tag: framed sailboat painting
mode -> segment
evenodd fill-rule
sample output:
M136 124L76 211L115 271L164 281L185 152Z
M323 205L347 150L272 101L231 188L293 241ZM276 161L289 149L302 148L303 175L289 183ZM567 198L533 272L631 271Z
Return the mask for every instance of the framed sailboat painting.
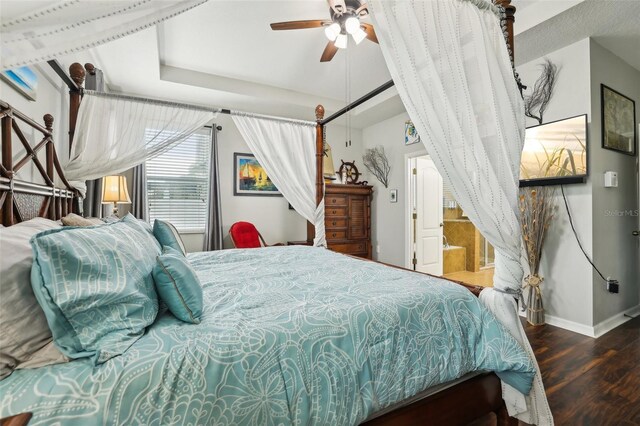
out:
M239 153L234 153L234 196L282 196L278 189L271 180L262 166L258 162L253 154Z

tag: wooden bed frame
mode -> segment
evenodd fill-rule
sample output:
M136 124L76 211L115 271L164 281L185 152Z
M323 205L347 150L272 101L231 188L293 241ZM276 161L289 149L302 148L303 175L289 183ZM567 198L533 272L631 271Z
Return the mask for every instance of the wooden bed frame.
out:
M1 136L0 190L0 217L5 227L37 216L57 220L71 212L81 212L79 194L66 180L56 153L52 137L53 117L48 114L44 116L44 127L4 102L0 100ZM509 417L502 396L501 382L494 373L483 373L431 395L369 420L366 425L464 425L494 413L497 425L518 425L518 420ZM394 85L390 81L325 119L323 105L316 106L316 201L319 205L324 196L323 157L325 125ZM68 86L70 97L69 130L69 148L72 146L78 112L82 97L84 80L87 74L95 80L96 68L91 64L82 65L76 62L70 66L68 75L61 69L56 60L48 62ZM505 10L505 22L511 57L513 61L513 27L515 7L510 4L511 0L496 0ZM43 180L43 184L33 183L17 179L16 173L32 160ZM20 128L19 121L42 133L43 139L32 148ZM26 156L14 163L12 155L12 134L15 134L26 152ZM482 288L454 281L478 296ZM42 165L37 155L44 147L46 155L46 165ZM314 237L314 227L308 223L307 238L311 242ZM62 188L55 186L56 178L63 184Z

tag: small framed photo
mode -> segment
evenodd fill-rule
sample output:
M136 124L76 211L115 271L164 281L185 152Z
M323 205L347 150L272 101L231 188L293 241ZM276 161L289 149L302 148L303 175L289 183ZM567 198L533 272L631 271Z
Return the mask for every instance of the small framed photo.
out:
M636 131L635 108L635 102L631 99L614 90L603 84L601 85L602 131L602 144L603 148L617 151L627 155L635 156L636 152Z
M417 143L419 143L421 140L412 121L411 122L410 120L405 122L405 135L404 137L405 145L411 145Z
M393 203L397 203L398 201L398 190L396 189L391 189L390 192L390 202Z
M277 188L253 154L238 153L234 153L234 196L283 196Z
M3 71L0 73L0 77L19 93L26 98L32 101L36 101L36 95L38 84L38 77L32 68L28 66L24 66L15 69Z

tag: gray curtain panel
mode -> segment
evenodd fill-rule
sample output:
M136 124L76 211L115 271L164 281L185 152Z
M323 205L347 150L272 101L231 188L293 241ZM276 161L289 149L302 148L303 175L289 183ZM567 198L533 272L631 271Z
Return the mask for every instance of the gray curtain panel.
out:
M146 168L145 163L142 163L133 168L133 176L131 200L132 201L131 212L135 217L141 220L147 221L149 220L147 195L146 186Z
M82 202L83 212L83 217L95 217L102 218L103 216L102 194L102 179L91 180L86 181L87 188L85 197Z
M205 234L203 249L205 251L220 250L223 246L222 221L221 212L220 183L218 162L218 143L217 134L222 128L214 124L212 127L211 135L212 139L210 169L210 178L208 212L208 220L206 221Z

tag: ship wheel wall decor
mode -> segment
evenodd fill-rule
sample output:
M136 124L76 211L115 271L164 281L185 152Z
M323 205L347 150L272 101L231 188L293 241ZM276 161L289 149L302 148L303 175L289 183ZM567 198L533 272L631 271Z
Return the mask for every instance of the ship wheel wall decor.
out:
M339 176L342 177L344 176L344 183L353 184L357 184L360 176L360 173L355 165L355 161L351 162L346 162L341 159L341 165L338 171Z

